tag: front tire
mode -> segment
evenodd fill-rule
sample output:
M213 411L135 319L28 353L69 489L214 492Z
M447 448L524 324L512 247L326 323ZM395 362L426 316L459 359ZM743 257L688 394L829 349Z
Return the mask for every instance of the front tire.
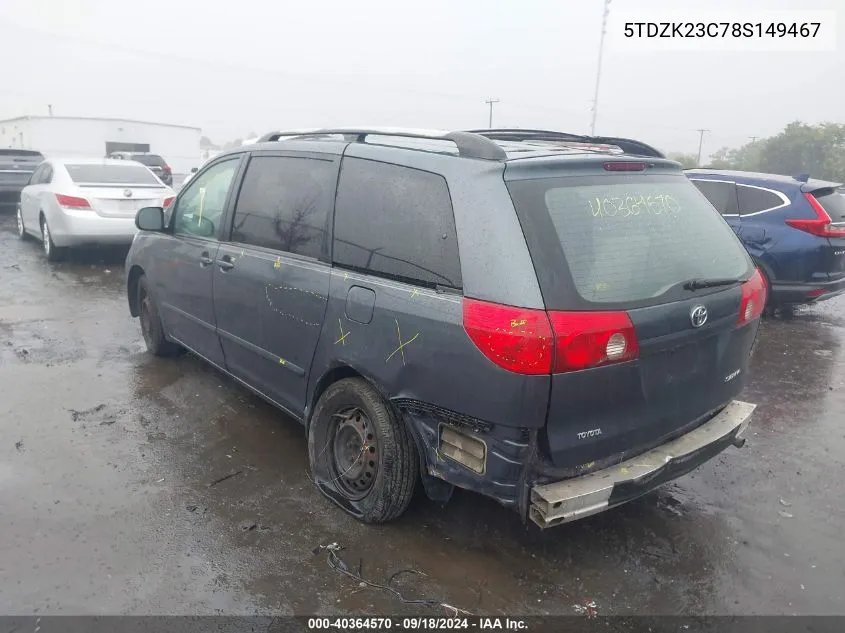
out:
M139 319L143 336L148 352L156 356L167 357L179 354L182 350L181 346L166 339L162 322L155 302L149 291L148 281L145 275L141 275L137 283L137 303L139 311Z
M315 481L322 492L351 515L365 523L382 523L395 519L405 511L410 503L418 479L419 467L413 440L403 422L373 386L362 378L347 378L332 384L321 396L315 408L308 431L309 458Z

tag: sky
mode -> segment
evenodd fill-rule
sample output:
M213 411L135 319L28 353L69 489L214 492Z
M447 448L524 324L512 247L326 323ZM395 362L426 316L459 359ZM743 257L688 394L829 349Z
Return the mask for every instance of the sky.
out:
M584 134L590 130L604 0L342 0L210 2L206 0L78 0L61 4L55 0L0 0L0 119L26 115L46 115L51 104L55 115L126 118L198 126L216 143L279 129L367 124L440 129L477 129L488 126L488 98L495 98L493 126L553 129ZM596 120L596 134L635 137L667 151L697 152L702 128L705 154L776 133L791 121L845 123L845 0L708 0L706 7L715 17L741 6L744 11L780 9L839 9L836 50L813 52L635 50L623 36L623 16L668 16L670 9L701 8L701 0L611 0Z

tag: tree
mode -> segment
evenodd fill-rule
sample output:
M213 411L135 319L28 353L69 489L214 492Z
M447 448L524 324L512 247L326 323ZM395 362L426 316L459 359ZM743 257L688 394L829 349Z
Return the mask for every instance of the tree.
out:
M840 182L845 181L845 125L832 123L809 125L798 121L788 124L783 131L774 136L746 144L738 148L723 148L711 155L710 167L718 169L733 169L765 172L792 176L802 173L809 173L812 177Z
M697 167L697 157L692 154L687 154L679 152L671 152L666 155L670 159L680 163L684 169L689 169Z

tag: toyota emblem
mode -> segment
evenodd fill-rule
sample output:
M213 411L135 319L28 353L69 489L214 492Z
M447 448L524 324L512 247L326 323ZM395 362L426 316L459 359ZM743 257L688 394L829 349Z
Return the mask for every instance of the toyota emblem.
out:
M690 312L690 320L693 327L698 328L702 326L706 323L708 317L708 313L706 307L702 305L696 305Z
M131 189L125 189L123 193L123 195L127 198L128 198L132 197L133 193Z

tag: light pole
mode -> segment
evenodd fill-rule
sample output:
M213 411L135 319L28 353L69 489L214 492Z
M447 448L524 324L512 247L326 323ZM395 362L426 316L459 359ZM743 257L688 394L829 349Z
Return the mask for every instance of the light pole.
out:
M700 135L700 139L698 151L697 162L697 166L700 167L701 165L701 159L702 149L704 134L711 130L705 129L697 129Z
M488 128L492 130L493 114L493 105L499 102L499 99L488 98L485 103L489 105L489 109Z
M595 88L592 111L591 130L591 135L595 135L595 130L598 102L600 82L602 66L604 41L606 32L607 19L609 14L609 7L611 0L604 0L604 9L602 21L602 26L598 59Z

